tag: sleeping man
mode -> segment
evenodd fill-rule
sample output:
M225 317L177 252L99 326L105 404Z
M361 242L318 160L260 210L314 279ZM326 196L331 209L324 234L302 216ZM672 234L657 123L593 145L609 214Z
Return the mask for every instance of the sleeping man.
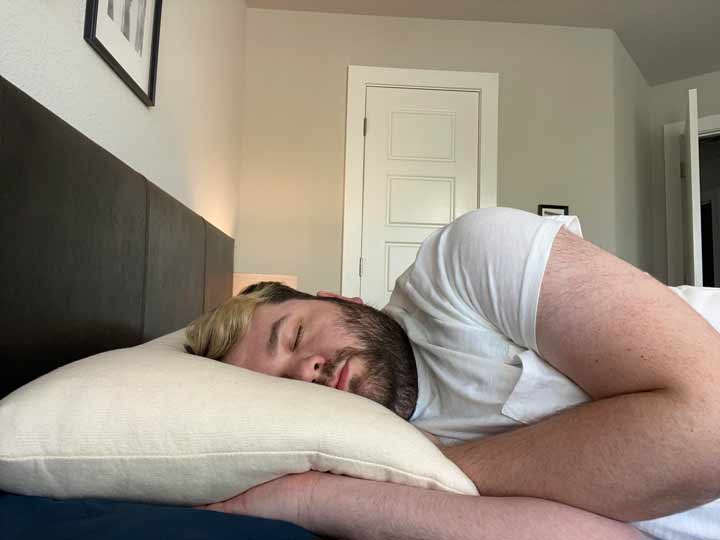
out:
M389 304L380 312L353 299L323 293L313 297L273 283L255 285L193 323L188 331L189 351L271 375L331 386L377 401L425 432L476 485L482 497L465 496L313 472L283 477L207 508L291 521L320 534L345 538L441 539L458 538L640 538L642 532L661 539L720 538L720 480L720 332L720 289L668 288L642 272L580 238L578 221L547 219L517 210L494 208L470 212L430 236L421 246L415 263L398 279Z

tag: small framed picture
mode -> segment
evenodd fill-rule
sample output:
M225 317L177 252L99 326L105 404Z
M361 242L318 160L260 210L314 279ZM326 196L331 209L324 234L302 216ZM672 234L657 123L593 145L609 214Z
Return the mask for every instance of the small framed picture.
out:
M148 106L155 105L155 96L162 0L87 0L85 21L84 38L137 96Z
M550 216L569 215L569 206L555 205L540 204L538 207L538 214L541 216Z

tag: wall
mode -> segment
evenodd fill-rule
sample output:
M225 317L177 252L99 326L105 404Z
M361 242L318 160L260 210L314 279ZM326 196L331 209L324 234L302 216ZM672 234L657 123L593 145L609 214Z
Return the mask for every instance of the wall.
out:
M4 1L0 4L0 74L79 130L231 236L235 228L235 191L240 165L239 161L245 6L244 0L214 0L210 3L187 0L165 1L162 13L156 103L154 108L147 109L84 40L83 34L86 0L64 0Z
M613 44L614 126L614 165L615 211L614 222L616 246L616 255L645 270L653 270L652 234L652 193L650 147L650 113L649 96L650 88L642 74L615 34Z
M498 203L536 212L538 203L568 204L581 218L587 238L614 252L615 246L614 154L615 146L613 63L614 32L603 30L465 21L448 21L249 9L247 13L246 60L246 96L243 117L243 156L237 238L243 249L237 252L236 272L298 274L301 290L339 290L343 193L346 85L347 65L357 65L495 72L500 74Z
M650 92L651 114L652 189L653 195L653 235L654 265L657 277L664 281L667 280L667 238L663 128L665 124L685 121L689 89L694 88L698 89L698 111L700 117L720 114L720 71L672 82L652 87Z

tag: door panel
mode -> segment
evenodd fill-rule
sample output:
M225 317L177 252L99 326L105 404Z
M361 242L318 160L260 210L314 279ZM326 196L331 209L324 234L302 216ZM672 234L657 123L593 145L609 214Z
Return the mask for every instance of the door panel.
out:
M387 221L389 225L404 226L442 226L448 223L453 219L454 211L454 178L431 177L389 176L388 197L387 205L388 211Z
M384 244L386 248L385 259L385 272L384 293L389 294L392 292L396 279L414 262L421 243L410 243L388 242Z
M389 159L429 160L438 161L454 161L454 146L455 120L454 113L428 110L408 111L392 111L390 115ZM417 90L410 90L410 92L417 92Z

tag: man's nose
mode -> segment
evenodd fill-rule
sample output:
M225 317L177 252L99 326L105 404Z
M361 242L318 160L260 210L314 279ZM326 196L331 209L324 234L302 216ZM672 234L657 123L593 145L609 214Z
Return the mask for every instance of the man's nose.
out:
M297 365L298 371L296 378L308 382L315 382L319 379L326 361L326 360L322 355L314 354L301 359L298 366Z

